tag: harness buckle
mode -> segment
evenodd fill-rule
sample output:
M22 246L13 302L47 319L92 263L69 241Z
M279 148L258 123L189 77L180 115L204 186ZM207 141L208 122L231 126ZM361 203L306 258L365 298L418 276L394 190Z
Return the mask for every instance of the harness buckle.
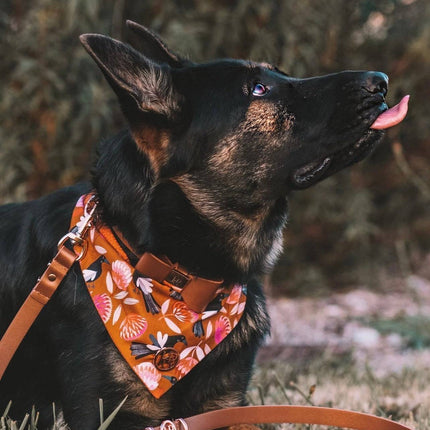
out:
M188 275L180 270L179 268L175 267L174 267L167 276L164 280L165 281L181 289L182 289L190 282L192 278Z

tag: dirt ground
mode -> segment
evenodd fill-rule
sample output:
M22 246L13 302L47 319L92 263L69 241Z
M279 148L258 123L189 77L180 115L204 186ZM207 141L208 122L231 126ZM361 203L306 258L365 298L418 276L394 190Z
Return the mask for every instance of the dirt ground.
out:
M375 329L375 321L412 320L429 324L430 319L430 278L426 275L411 275L403 279L393 278L384 280L384 288L377 292L373 292L363 287L354 288L347 292L320 298L268 298L269 312L272 319L272 334L260 352L258 359L260 363L273 360L298 360L317 357L326 352L333 354L349 354L359 367L369 366L375 375L382 377L387 374L400 372L405 368L430 368L430 347L411 347L410 341L404 331L396 329L383 331ZM430 267L430 256L426 266Z

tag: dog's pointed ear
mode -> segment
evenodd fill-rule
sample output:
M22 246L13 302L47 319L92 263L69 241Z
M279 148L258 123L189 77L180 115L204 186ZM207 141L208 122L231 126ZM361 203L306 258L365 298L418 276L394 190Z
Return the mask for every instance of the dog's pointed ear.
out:
M178 68L183 67L183 65L190 62L187 60L181 58L170 50L167 46L157 35L147 28L133 21L127 20L126 23L128 28L134 32L138 37L138 48L143 55L155 62L160 64L165 63L174 68Z
M85 34L80 36L80 41L102 71L109 83L117 94L126 117L132 123L137 119L135 114L149 113L156 114L171 119L178 110L178 99L171 83L171 68L165 64L157 64L145 57L130 46L109 37L97 34Z

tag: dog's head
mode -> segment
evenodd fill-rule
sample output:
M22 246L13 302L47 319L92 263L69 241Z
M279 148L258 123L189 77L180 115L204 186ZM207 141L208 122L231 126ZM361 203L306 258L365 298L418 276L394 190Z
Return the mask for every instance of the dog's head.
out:
M150 31L130 21L128 26L141 36L142 48L140 53L129 46L105 36L88 34L81 36L81 41L99 66L118 96L138 147L146 153L156 174L162 177L173 177L188 172L204 171L221 187L225 181L244 182L237 177L246 178L243 193L283 194L289 189L307 187L364 158L381 139L383 133L380 129L393 124L393 114L390 124L382 122L378 129L371 128L380 114L388 109L385 100L388 82L387 76L381 72L349 71L308 79L292 78L271 65L238 60L224 60L201 64L195 64L174 54ZM406 102L394 122L400 122L405 113Z

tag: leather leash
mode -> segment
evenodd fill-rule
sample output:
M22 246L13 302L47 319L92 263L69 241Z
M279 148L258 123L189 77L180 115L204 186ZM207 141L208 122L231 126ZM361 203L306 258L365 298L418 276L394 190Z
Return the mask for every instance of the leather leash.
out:
M159 427L148 427L144 430L212 430L242 424L294 423L299 424L313 424L346 428L357 430L412 430L411 428L393 421L368 414L332 408L304 406L267 406L250 406L230 408L208 412L183 419L169 420L163 421Z
M19 346L30 328L40 313L43 308L48 302L74 263L80 259L84 254L85 250L85 235L92 224L94 212L96 208L96 204L94 200L91 205L87 208L79 226L76 230L68 233L60 240L57 246L58 251L26 299L17 313L6 331L0 341L0 380ZM81 252L77 254L65 245L70 242L73 245L81 246Z
M62 245L53 259L21 307L1 339L0 344L0 379L1 379L8 365L25 336L32 325L43 308L50 299L69 270L78 257L74 252L70 250L64 245Z

